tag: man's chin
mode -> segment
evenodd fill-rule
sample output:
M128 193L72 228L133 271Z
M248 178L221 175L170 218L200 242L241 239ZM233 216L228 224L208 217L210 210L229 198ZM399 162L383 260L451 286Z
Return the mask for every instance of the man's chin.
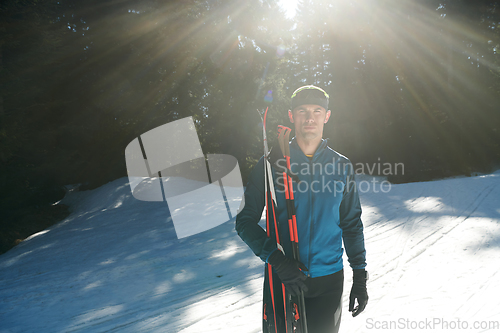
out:
M301 133L303 138L309 140L311 140L316 138L320 135L318 133L306 131L304 131Z

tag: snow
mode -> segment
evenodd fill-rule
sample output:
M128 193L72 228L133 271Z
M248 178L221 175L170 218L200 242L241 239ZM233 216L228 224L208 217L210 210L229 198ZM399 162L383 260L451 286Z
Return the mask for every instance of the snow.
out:
M260 332L263 264L239 238L234 230L234 220L193 236L178 240L165 202L140 202L132 197L126 178L122 178L91 191L70 191L62 202L70 205L72 212L65 220L31 237L0 257L0 332L204 332ZM487 325L499 325L500 311L498 259L500 255L500 177L498 172L493 174L428 182L392 185L388 192L375 189L361 194L367 253L368 270L370 274L368 289L370 298L366 310L354 319L347 310L351 274L346 261L346 274L341 332L464 331L473 332L500 331Z

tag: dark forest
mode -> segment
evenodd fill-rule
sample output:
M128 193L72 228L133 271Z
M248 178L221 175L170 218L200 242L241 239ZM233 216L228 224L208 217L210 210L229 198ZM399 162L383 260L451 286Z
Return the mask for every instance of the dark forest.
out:
M294 17L289 17L275 0L140 1L124 0L5 0L0 3L0 176L1 191L0 254L26 237L59 221L68 214L67 206L53 205L65 195L65 185L80 184L80 190L92 189L126 175L124 150L128 143L146 131L177 119L193 116L204 153L230 154L237 158L244 180L262 153L262 131L259 117L255 110L269 108L268 135L273 136L278 123L290 126L287 117L290 96L297 87L307 84L322 86L330 96L331 120L324 130L330 146L356 163L404 163L404 174L390 175L388 180L394 183L422 181L491 171L500 168L500 4L494 1L435 0L354 0L350 1L300 0Z

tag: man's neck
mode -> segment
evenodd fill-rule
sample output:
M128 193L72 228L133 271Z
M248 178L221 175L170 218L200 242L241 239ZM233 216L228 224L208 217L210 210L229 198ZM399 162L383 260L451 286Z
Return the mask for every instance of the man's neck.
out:
M297 143L302 151L305 155L313 155L319 146L322 141L322 137L318 137L311 140L308 140L301 137L296 137Z

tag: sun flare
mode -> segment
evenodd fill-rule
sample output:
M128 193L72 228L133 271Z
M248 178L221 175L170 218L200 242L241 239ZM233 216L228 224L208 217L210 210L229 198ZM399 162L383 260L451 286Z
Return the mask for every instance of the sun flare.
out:
M292 18L294 17L296 13L296 9L298 0L280 0L279 3L280 7L281 7L285 10L286 14L287 17Z

